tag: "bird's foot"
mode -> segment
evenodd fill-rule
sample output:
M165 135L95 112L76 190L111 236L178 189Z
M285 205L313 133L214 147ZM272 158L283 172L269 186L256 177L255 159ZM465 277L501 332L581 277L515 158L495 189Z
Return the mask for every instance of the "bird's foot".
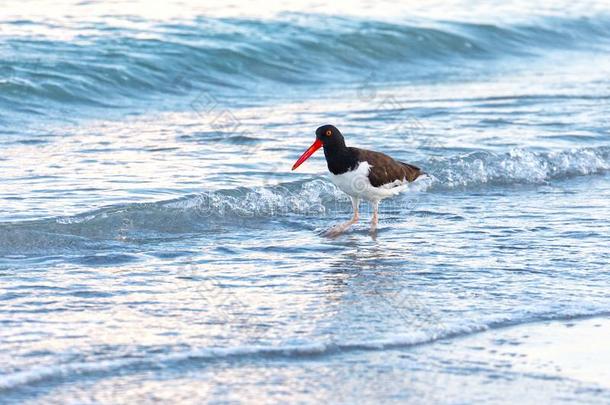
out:
M357 221L351 220L350 221L340 224L336 225L324 233L324 237L325 236L333 238L338 236L342 234L352 225Z

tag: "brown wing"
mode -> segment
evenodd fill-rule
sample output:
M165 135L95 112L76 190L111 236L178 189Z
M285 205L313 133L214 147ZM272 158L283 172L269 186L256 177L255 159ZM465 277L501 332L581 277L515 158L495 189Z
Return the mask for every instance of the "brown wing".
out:
M371 167L368 177L371 183L375 188L398 180L402 181L405 179L411 182L417 178L423 173L420 168L409 164L397 161L389 156L382 153L362 149L352 148L357 150L358 161L367 161Z

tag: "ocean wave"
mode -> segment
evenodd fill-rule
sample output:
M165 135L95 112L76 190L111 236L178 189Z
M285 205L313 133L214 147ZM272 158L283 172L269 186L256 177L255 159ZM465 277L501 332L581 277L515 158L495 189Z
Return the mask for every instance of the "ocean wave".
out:
M150 25L145 33L132 29L112 27L102 22L95 23L87 33L69 41L44 37L24 39L17 35L10 36L11 26L38 24L30 21L0 22L6 28L0 62L0 103L14 111L36 111L43 113L50 108L50 103L108 108L154 94L184 94L190 91L208 91L223 95L230 90L250 90L254 84L260 93L261 83L298 85L361 81L375 71L375 80L406 80L431 71L431 63L442 67L454 59L486 59L512 55L534 54L546 48L561 48L602 46L610 37L610 25L607 18L571 19L550 18L537 20L530 25L509 26L435 21L423 21L417 24L389 22L317 15L287 15L276 20L225 19L199 18L181 23Z
M203 234L215 230L217 226L238 226L278 216L295 215L317 215L328 212L337 204L348 206L347 198L329 182L321 179L315 179L277 185L223 190L186 196L178 199L153 203L140 203L111 206L73 216L38 220L0 223L0 256L11 257L21 255L53 254L70 252L95 251L109 244L120 244L124 247L150 239L169 239L190 234Z
M155 353L144 356L140 353L138 356L92 361L77 361L69 363L34 367L0 376L0 392L14 390L33 384L52 381L59 382L68 379L73 379L75 375L98 375L108 373L114 373L118 370L135 372L172 364L190 362L201 366L213 361L223 360L266 359L272 358L289 359L325 356L348 352L381 351L391 349L403 349L431 343L440 340L466 336L487 331L542 322L585 319L596 316L607 316L609 311L591 308L576 310L567 310L560 312L543 312L525 317L513 319L509 316L497 316L486 321L472 321L464 320L432 330L390 335L384 338L365 340L335 340L297 344L281 344L273 346L263 345L244 345L233 347L202 348L161 354Z
M515 149L508 153L496 153L484 151L446 158L441 158L430 161L427 170L435 177L432 190L438 190L475 187L486 185L543 184L553 180L559 180L577 176L596 174L610 170L610 148L606 147L599 148L584 148L552 152L534 152L521 149Z
M99 250L101 244L115 243L125 246L151 239L168 238L214 231L219 226L259 226L273 217L334 215L348 211L351 206L348 198L327 179L315 178L276 185L205 192L173 200L112 206L73 216L39 220L0 223L0 256L30 255ZM405 200L405 210L409 209L408 199L420 192L445 192L455 189L508 186L523 184L542 184L578 176L599 174L610 170L610 148L586 148L555 152L534 152L518 149L502 154L483 151L418 163L429 173L408 186L407 192L398 197Z

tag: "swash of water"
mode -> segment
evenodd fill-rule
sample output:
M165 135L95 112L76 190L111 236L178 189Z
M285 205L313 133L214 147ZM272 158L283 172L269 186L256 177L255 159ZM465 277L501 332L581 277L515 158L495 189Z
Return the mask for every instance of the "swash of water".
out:
M481 361L456 343L465 336L512 326L610 314L610 4L600 1L490 2L457 0L441 2L352 2L306 5L291 0L278 5L169 1L162 5L136 0L96 2L66 0L29 3L7 0L0 14L0 403L118 403L160 401L314 401L342 403L385 401L463 402L516 400L597 401L609 398L610 388L520 369L508 346L501 361ZM349 200L329 182L321 152L293 173L290 165L313 140L315 127L329 122L339 126L350 145L378 150L423 167L430 176L414 183L408 192L382 204L378 238L368 236L369 206L363 205L363 221L341 238L327 239L319 233L352 214Z

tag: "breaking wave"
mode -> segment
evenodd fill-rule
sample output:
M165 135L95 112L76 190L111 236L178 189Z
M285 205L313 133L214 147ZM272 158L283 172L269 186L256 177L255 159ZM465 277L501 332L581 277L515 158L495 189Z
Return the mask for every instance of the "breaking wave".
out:
M272 217L332 215L350 209L349 199L329 181L323 177L271 186L232 189L201 193L167 201L112 206L74 216L40 220L0 223L0 255L38 254L95 249L100 242L122 244L137 243L152 238L173 238L190 234L213 232L216 226L260 226ZM477 152L419 163L429 174L409 185L408 192L398 198L409 199L413 192L444 192L448 190L528 184L542 184L578 176L600 174L610 170L610 148L586 148L555 152L532 152L524 150L514 150L508 153Z
M440 189L465 188L486 185L537 184L543 184L552 180L559 180L576 176L596 174L610 170L610 147L601 148L584 148L553 152L533 152L521 149L515 149L508 153L475 152L464 155L440 159L431 162L428 171L434 175L435 180L433 189Z

